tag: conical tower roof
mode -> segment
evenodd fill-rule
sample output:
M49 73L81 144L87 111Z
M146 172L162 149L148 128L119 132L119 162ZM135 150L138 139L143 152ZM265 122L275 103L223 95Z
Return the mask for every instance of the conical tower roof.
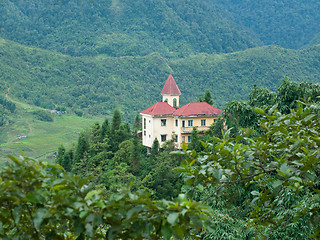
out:
M170 74L167 80L166 81L164 86L161 92L161 95L181 95L181 93L174 79L171 74Z

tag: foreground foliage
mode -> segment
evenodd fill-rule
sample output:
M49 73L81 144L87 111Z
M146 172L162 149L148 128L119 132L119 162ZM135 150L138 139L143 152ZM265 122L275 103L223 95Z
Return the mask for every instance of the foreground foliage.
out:
M222 139L214 137L206 143L203 143L204 151L198 154L194 151L184 152L189 158L185 160L179 170L186 175L185 180L187 184L192 186L193 195L196 189L206 189L206 195L202 195L202 200L206 202L219 196L230 197L235 194L235 190L244 185L250 191L252 198L247 197L250 202L247 207L251 206L250 217L260 233L270 239L274 237L270 237L271 231L263 230L263 226L276 227L286 227L289 235L290 228L301 226L299 234L295 231L290 233L292 239L299 237L305 238L313 231L312 237L319 239L320 235L320 213L319 209L320 197L319 185L320 155L320 127L319 104L305 104L300 102L297 107L288 114L281 114L276 111L269 115L259 108L254 111L263 116L259 125L264 133L257 137L249 137L253 130L248 130L235 138L228 138L229 130ZM300 236L301 232L308 235Z
M174 201L161 200L157 201L151 200L150 194L140 191L134 193L127 189L122 190L117 193L103 197L99 191L93 189L87 184L88 180L65 172L60 165L54 165L28 158L24 156L19 159L9 155L12 162L1 171L0 180L0 238L5 239L118 239L151 239L160 238L169 239L173 236L178 239L188 236L195 237L204 227L208 226L210 213L209 209L201 204L187 199L183 194Z
M267 113L272 114L275 109L284 114L290 113L292 109L296 108L297 104L297 101L302 100L310 102L315 102L320 94L320 85L316 83L298 82L291 81L287 78L282 80L281 85L274 91L254 85L249 95L249 101L239 101L235 100L231 102L227 103L225 111L226 113L227 126L232 127L251 128L261 133L266 132L260 126L260 119L264 116L253 110L256 108L264 109Z

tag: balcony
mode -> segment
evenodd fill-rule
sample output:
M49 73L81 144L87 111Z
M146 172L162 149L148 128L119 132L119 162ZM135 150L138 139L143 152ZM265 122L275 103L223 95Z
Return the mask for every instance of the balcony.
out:
M181 133L186 133L184 134L191 133L193 129L193 127L181 127ZM205 126L195 126L195 127L199 133L205 133L203 132L209 129L209 127Z

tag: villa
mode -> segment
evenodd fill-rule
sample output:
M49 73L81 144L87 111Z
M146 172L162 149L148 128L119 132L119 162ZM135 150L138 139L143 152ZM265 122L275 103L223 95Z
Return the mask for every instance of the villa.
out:
M191 142L191 132L195 126L199 134L203 134L217 119L223 112L223 111L205 102L191 102L179 108L179 97L181 93L172 75L170 74L161 92L162 98L162 102L158 102L141 112L142 118L142 144L147 147L151 148L154 141L157 138L161 146L166 141L173 138L177 145L177 148L181 148L184 141L187 144Z

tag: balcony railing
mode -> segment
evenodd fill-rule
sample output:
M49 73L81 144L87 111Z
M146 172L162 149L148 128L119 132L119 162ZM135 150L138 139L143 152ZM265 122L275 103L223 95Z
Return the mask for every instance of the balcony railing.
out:
M204 131L208 130L209 127L205 126L195 126L195 127L199 133L203 133ZM182 127L181 129L181 133L191 133L194 127Z

